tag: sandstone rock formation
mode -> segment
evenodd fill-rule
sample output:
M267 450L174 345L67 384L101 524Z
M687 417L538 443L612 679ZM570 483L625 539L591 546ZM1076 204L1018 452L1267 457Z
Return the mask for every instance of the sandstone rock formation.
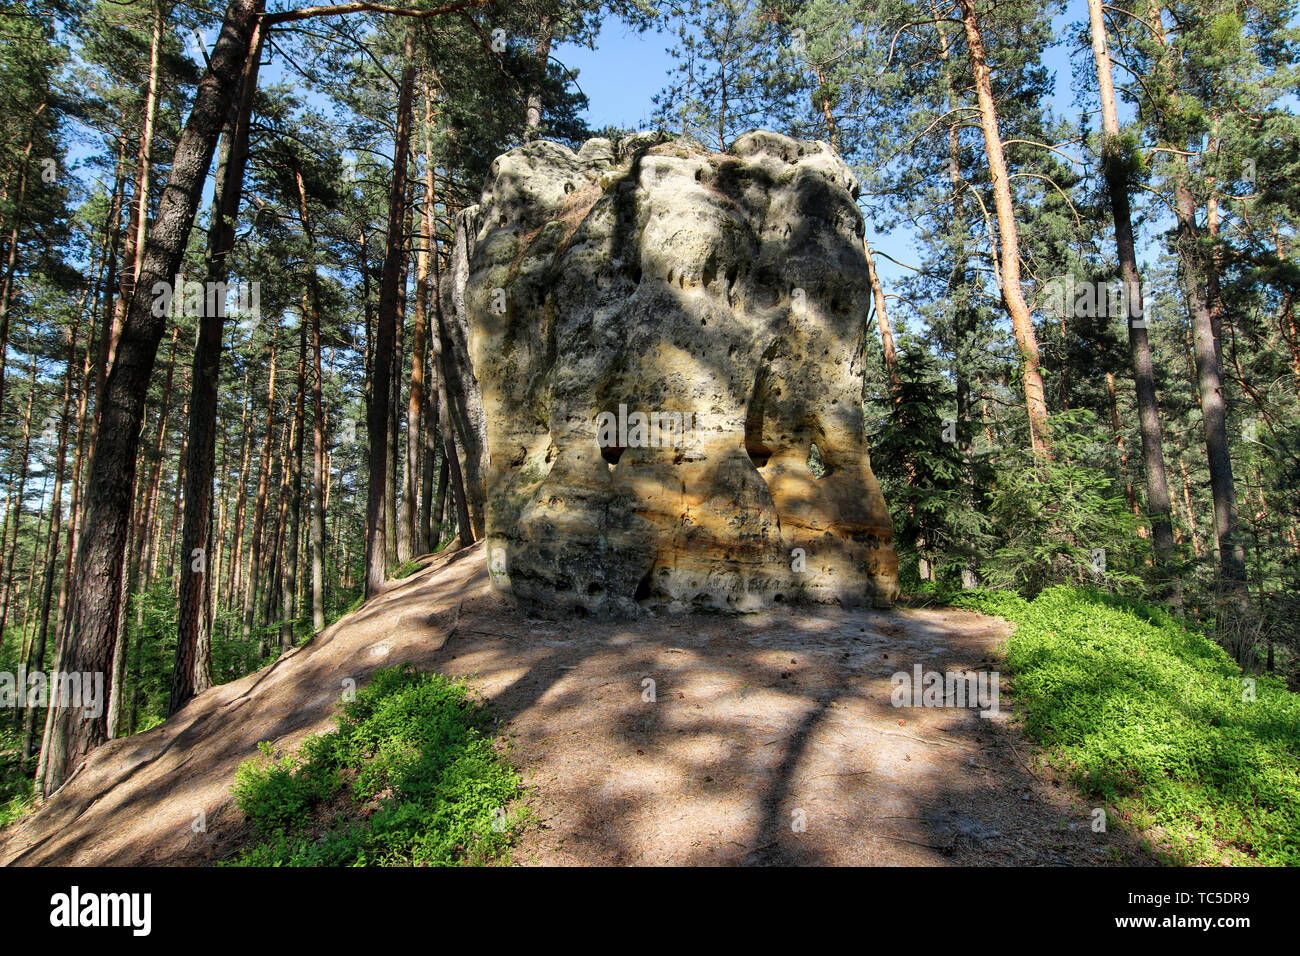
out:
M776 602L890 603L898 592L891 520L870 465L861 409L863 347L870 298L855 177L828 146L755 131L739 138L726 155L644 132L620 140L590 139L577 153L554 143L534 142L498 157L479 205L461 216L457 271L450 277L451 323L468 329L467 355L480 390L487 449L466 467L467 481L480 481L492 581L528 602L624 614L646 605L750 610Z

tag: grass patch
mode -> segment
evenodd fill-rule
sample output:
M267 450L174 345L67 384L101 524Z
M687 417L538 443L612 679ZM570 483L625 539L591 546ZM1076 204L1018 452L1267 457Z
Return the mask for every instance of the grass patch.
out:
M950 595L953 604L1004 617L1018 626L1007 646L1007 665L1029 735L1045 746L1050 761L1090 797L1106 805L1108 816L1151 836L1164 861L1181 865L1208 864L1300 865L1300 699L1276 676L1254 676L1253 701L1241 669L1221 647L1160 609L1089 589L1054 587L1029 602L1010 592L967 592Z
M0 729L0 831L35 809L34 785L30 776L20 773L18 757L20 746L21 734L11 729L6 720L6 725ZM35 757L31 763L35 765Z
M527 810L506 811L520 793L520 778L494 750L486 708L470 699L464 684L435 674L417 672L408 666L380 671L341 711L336 731L307 738L297 756L276 757L268 744L261 744L262 756L245 762L238 770L233 792L237 803L253 827L255 840L230 864L238 866L428 866L500 864L507 862L507 851L526 820Z
M0 831L35 809L35 798L33 784L31 780L25 778L20 781L12 784L6 784L0 796Z
M411 559L390 569L387 576L391 580L397 580L405 578L415 573L421 569L422 565L420 561L415 559Z

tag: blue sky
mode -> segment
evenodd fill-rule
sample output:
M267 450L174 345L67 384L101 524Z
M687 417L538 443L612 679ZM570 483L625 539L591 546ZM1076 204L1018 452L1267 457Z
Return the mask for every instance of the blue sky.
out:
M666 51L673 38L667 33L652 30L641 33L610 17L599 34L595 51L571 44L556 47L553 55L569 69L578 71L578 83L590 103L585 117L592 129L611 125L633 128L650 125L653 98L665 85L674 60ZM1051 103L1057 113L1073 117L1079 110L1071 83L1071 64L1065 40L1072 25L1086 23L1087 15L1086 0L1068 0L1065 11L1054 19L1058 44L1047 52L1046 65L1054 72L1056 88ZM867 222L868 236L875 248L904 262L916 262L910 235L902 231L887 235L873 234L871 222ZM906 271L882 256L878 267L887 288ZM1086 49L1076 52L1075 56L1091 55Z
M664 85L674 62L665 50L672 38L666 33L654 31L639 33L611 17L601 30L595 51L571 44L559 46L554 50L555 57L571 69L579 70L579 83L590 102L587 118L590 125L598 128L609 124L633 127L650 120L651 99ZM1072 109L1069 64L1063 51L1056 49L1049 58L1049 65L1057 72L1057 92L1052 104L1060 111ZM1063 37L1069 24L1086 22L1086 0L1069 0L1065 13L1055 18L1058 37Z

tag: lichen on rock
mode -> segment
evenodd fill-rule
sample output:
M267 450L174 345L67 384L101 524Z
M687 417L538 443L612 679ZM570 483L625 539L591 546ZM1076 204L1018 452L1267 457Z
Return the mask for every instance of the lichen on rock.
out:
M892 522L870 464L862 413L862 366L870 294L855 176L827 145L751 131L723 154L655 133L587 141L578 152L550 142L532 142L497 158L479 205L468 211L460 299L473 373L481 389L486 445L480 465L490 571L496 585L531 603L601 613L630 613L643 606L750 610L787 601L888 604L898 594Z

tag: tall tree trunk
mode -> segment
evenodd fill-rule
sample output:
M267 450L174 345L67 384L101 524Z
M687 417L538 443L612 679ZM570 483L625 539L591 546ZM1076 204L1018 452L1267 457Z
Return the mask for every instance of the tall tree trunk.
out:
M1239 606L1247 601L1244 547L1239 538L1239 518L1226 422L1226 403L1210 313L1203 288L1205 274L1195 217L1194 200L1186 179L1189 174L1184 159L1176 157L1175 204L1179 269L1192 322L1195 361L1213 503L1220 572Z
M75 374L77 336L79 332L80 306L74 314L74 322L70 330L62 409L58 431L54 486L51 494L50 541L44 568L41 603L36 635L28 659L28 666L42 671L44 665L53 599L53 586L57 571L61 530L63 488L67 453L73 379ZM20 768L24 772L31 756L36 717L35 708L28 708L24 714L22 738L19 749Z
M1283 296L1279 316L1280 325L1289 350L1291 366L1295 382L1297 400L1300 404L1300 325L1297 321L1294 306L1294 288L1289 284L1283 290ZM1273 232L1274 244L1279 260L1283 262L1287 261L1288 257L1278 229L1275 225Z
M326 560L325 535L326 508L324 487L326 479L325 446L325 423L322 398L321 341L319 309L313 309L312 337L313 341L313 468L311 525L312 559L312 600L313 632L318 632L325 627L325 594L324 571Z
M1191 170L1186 154L1176 151L1172 154L1174 210L1177 223L1176 244L1179 274L1191 320L1196 381L1200 399L1215 520L1215 540L1220 573L1238 607L1245 607L1248 600L1244 547L1239 538L1239 517L1226 423L1227 408L1223 388L1218 341L1208 299L1211 264L1207 261L1196 219L1196 203L1190 185ZM1180 89L1169 65L1174 54L1162 26L1163 12L1158 2L1151 3L1150 22L1163 54L1156 81L1162 84L1164 93L1176 104ZM1180 145L1170 130L1161 129L1163 145L1175 148Z
M436 313L441 395L440 416L451 423L463 457L452 474L461 473L471 525L461 528L463 546L484 536L484 507L486 499L486 433L481 390L470 360L468 342L468 319L465 296L475 228L471 216L461 213L455 217L455 240L452 247L448 273L442 277Z
M385 510L385 525L388 530L386 544L386 560L390 568L410 558L410 541L404 539L404 527L399 523L398 500L400 487L398 469L401 456L399 412L401 404L402 378L409 256L406 242L412 231L413 220L412 216L413 204L409 195L405 202L406 215L402 232L404 249L402 253L394 344L391 366Z
M1021 286L1018 232L1008 169L999 130L997 108L992 89L990 69L972 0L958 0L961 9L986 151L998 227L1003 298L1011 321L1023 365L1023 386L1028 416L1032 450L1039 456L1050 457L1049 421L1040 367L1039 348L1031 314Z
M447 492L449 483L449 460L444 450L440 464L437 490L433 512L435 524L439 527L439 535L441 535L441 525L444 520L446 509ZM441 543L441 536L438 541L434 542L435 546Z
M165 323L154 311L151 292L156 283L169 281L178 271L223 121L242 74L258 12L257 0L232 0L173 157L171 171L149 239L140 278L119 343L116 359L105 383L101 431L90 466L85 521L71 615L73 640L68 649L66 670L102 674L109 672L117 639L122 564L129 528L140 428L148 385ZM106 720L83 702L56 704L40 789L46 796L54 792L80 764L88 752L105 740Z
M17 271L19 237L30 170L30 161L37 120L34 116L20 165L13 221L8 239L4 273L0 280L0 413L3 408L5 377L10 334L10 310ZM44 101L36 111L38 115L45 107Z
M873 252L864 236L863 245L867 263L869 280L873 297L873 307L881 340L886 366L888 385L891 400L895 403L901 401L901 380L899 375L897 353L891 325L886 306L885 294L876 269Z
M427 307L430 272L430 258L435 231L434 188L434 174L432 156L432 95L426 81L423 85L425 113L424 152L425 156L424 189L417 261L411 369L407 411L407 451L402 509L402 519L406 540L419 543L413 550L423 553L427 551L427 535L421 536L417 527L419 492L417 485L418 466L421 460L421 415L424 404L424 375L427 362Z
M389 194L388 229L371 370L371 392L367 415L369 450L365 595L369 596L380 592L385 587L387 546L386 497L388 474L388 444L391 392L391 379L402 266L405 249L402 233L404 220L405 181L410 132L415 67L414 56L415 32L408 29L403 51L404 67L399 86L392 181Z
M95 332L96 307L93 294L87 320L87 334L76 413L76 445L71 480L71 498L67 524L67 545L65 549L64 568L58 598L58 618L55 630L56 635L62 635L66 624L66 601L72 581L73 559L77 547L81 489L90 394L94 371L93 356L97 347ZM113 250L118 214L118 202L124 178L119 168L113 198L110 202L104 228L103 270L111 274ZM105 281L102 273L96 278L106 295L112 280Z
M475 534L471 524L466 489L457 453L454 427L449 411L444 356L441 337L434 337L434 360L437 371L437 382L439 406L439 415L445 459L449 469L449 475L456 511L456 520L460 547L465 547L474 542Z
M279 485L276 510L270 538L269 561L263 610L263 619L267 622L278 620L277 609L280 605L283 565L283 551L288 514L288 501L291 488L291 458L293 453L292 444L294 418L291 407L282 425L280 440L278 444L280 450ZM268 651L268 638L265 630L259 642L259 653L262 658L266 658Z
M139 496L135 510L135 532L130 538L124 558L121 609L119 619L119 640L114 650L113 677L108 706L107 735L110 739L117 737L123 727L123 715L126 708L126 681L131 674L128 626L130 606L142 573L147 586L152 579L154 539L150 532L151 520L158 502L175 367L176 353L180 327L178 322L173 329L168 365L159 412L154 464ZM144 607L138 606L135 645L143 639ZM131 688L133 696L138 690L138 671Z
M319 301L316 270L315 246L304 180L295 158L293 168L299 201L299 212L308 247L307 302L305 306L310 308L312 361L313 458L312 495L309 525L311 556L311 585L313 634L324 628L325 506L324 488L325 474L325 427L322 396L321 336Z
M293 417L287 490L288 494L287 535L281 589L281 615L280 646L282 653L293 647L293 623L296 618L295 598L298 572L298 555L300 544L300 531L306 378L307 330L309 309L305 294L299 325L299 359L297 371L297 391Z
M435 500L432 489L437 452L440 441L440 377L439 364L436 357L438 349L438 334L436 329L429 329L429 336L433 345L427 349L430 376L429 387L425 390L424 477L422 488L422 510L421 533L425 542L424 551L432 551L441 544L441 526L448 475L448 467L444 451L439 467L439 483ZM441 260L437 244L436 217L430 230L431 277L432 287L430 307L435 311L435 325L441 326Z
M267 563L262 541L264 535L274 442L275 398L278 340L277 327L273 324L270 330L270 350L267 395L267 411L254 512L249 548L248 568L243 598L243 615L241 635L245 642L250 641L256 610L256 596L262 573Z
M554 31L554 20L551 14L545 14L540 17L538 33L534 43L533 52L535 61L533 65L534 73L530 80L526 96L525 130L524 141L534 141L540 134L540 126L543 114L542 92L546 77Z
M236 510L235 514L233 536L230 548L232 570L225 580L224 589L225 593L220 605L228 610L233 607L234 597L239 590L243 574L243 535L247 496L246 491L251 445L251 432L252 424L250 375L246 368L243 380L243 401L241 415L241 446L239 466L234 488Z
M118 287L117 269L118 249L122 239L122 231L119 220L123 205L126 201L126 140L124 135L119 143L118 171L112 215L110 215L108 272L103 291L101 326L94 370L94 405L91 411L87 449L87 460L93 459L97 441L107 373L110 342L114 341L114 317L116 305L115 291ZM80 540L78 525L78 549Z
M389 564L394 565L408 561L412 556L414 543L405 522L401 521L398 504L399 492L404 492L404 485L399 479L399 464L402 457L400 419L408 298L408 283L412 250L408 248L403 252L401 269L391 387L390 422L389 473L386 523L388 528L396 530L389 535ZM414 221L416 204L417 180L411 176L408 180L408 194L405 205L406 215L403 230L403 243L414 242L417 230ZM408 171L414 159L414 153L408 153Z
M1174 585L1171 595L1176 605L1181 605L1180 590L1170 575L1169 563L1174 555L1170 496L1163 453L1162 432L1155 389L1152 353L1148 339L1147 324L1150 318L1143 313L1141 279L1137 264L1131 214L1128 163L1120 133L1102 5L1102 0L1088 0L1092 46L1099 86L1102 115L1102 169L1109 195L1116 236L1116 244L1127 314L1130 352L1134 375L1144 475L1146 480L1147 510L1151 524L1157 564L1165 586Z
M229 104L212 210L205 267L206 290L205 305L199 324L192 369L185 494L178 602L178 633L168 713L174 713L212 684L211 649L212 601L209 568L213 560L212 533L212 504L219 383L226 303L225 289L230 273L229 257L233 247L248 151L249 130L265 29L259 20L249 38L237 95ZM254 0L259 13L264 0Z
M137 162L139 173L139 189L137 199L139 210L136 219L135 249L145 250L149 218L148 209L151 187L152 169L151 162L158 101L160 48L162 43L164 22L170 11L165 9L162 0L151 0L153 16L151 32L150 62L144 113L144 125L140 140ZM136 255L133 281L138 279L143 263L143 255Z
M13 514L12 538L6 549L3 590L0 594L0 648L3 648L4 635L14 597L14 566L21 526L28 473L31 431L31 416L36 388L37 356L34 350L31 356L31 368L26 406L22 422L22 447L16 491L11 508Z
M964 469L968 482L974 483L968 454L971 444L971 366L972 340L975 329L975 316L968 304L954 308L952 320L952 345L957 411L957 440L964 457ZM948 285L950 295L957 295L960 290L973 284L969 271L970 251L967 245L968 232L967 219L962 195L964 189L959 125L953 121L948 128L948 174L951 193L953 230L960 233L961 243L956 251ZM947 26L940 17L936 0L930 0L930 9L939 40L939 56L949 112L956 117L961 103L954 79ZM973 583L974 571L966 570L963 577Z

